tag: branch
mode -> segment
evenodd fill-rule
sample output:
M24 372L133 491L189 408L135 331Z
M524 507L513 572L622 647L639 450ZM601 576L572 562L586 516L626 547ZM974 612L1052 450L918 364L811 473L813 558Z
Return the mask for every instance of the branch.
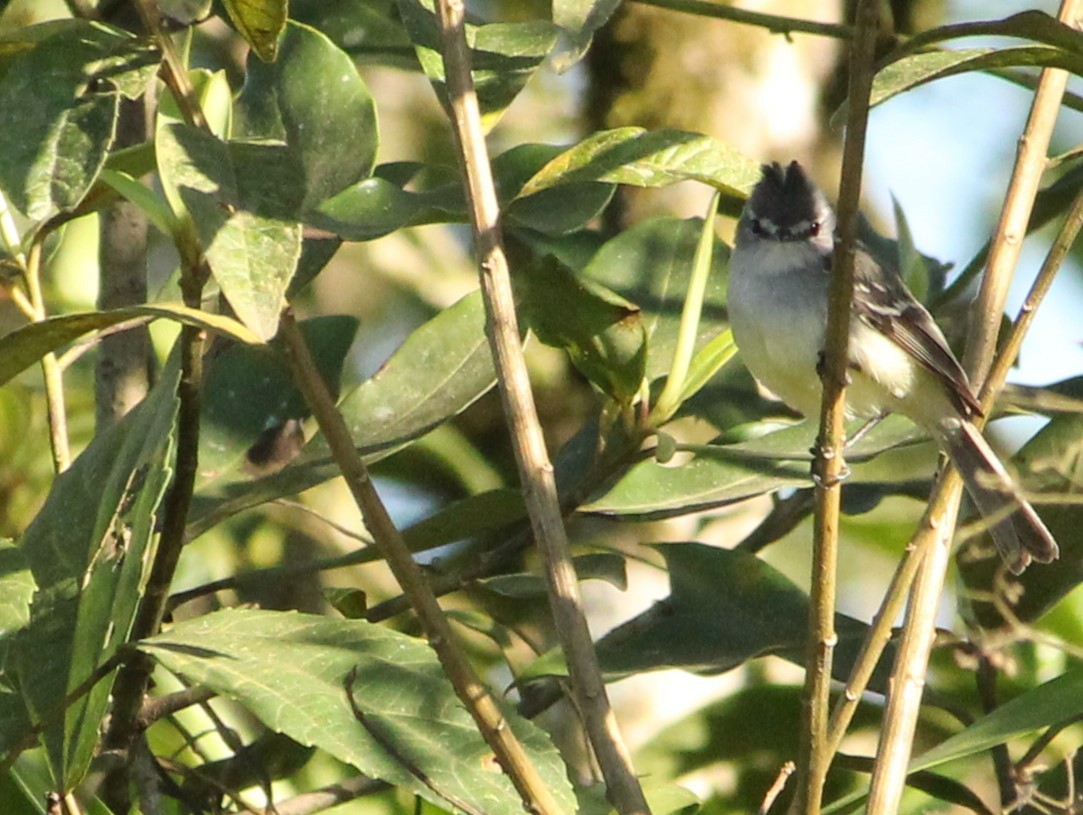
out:
M868 811L884 815L897 813L904 786L921 700L928 660L935 634L935 617L950 559L952 531L955 525L962 485L958 474L950 467L943 470L913 545L926 551L910 603L896 664L871 784ZM1002 215L994 235L985 277L971 312L971 322L964 365L973 382L981 383L993 357L1000 318L1046 159L1048 146L1067 80L1067 72L1059 69L1044 69L1020 143ZM1063 22L1072 23L1079 12L1080 0L1063 0L1058 17ZM987 400L991 391L981 391Z
M781 34L789 38L794 32L847 40L855 39L855 30L853 26L814 21L750 11L706 0L635 0L642 4L708 17L765 28L772 33Z
M138 720L138 725L144 729L161 719L172 715L188 707L208 701L217 695L214 691L204 688L192 687L166 695L146 700L139 713Z
M460 699L474 719L480 731L530 811L543 815L563 815L562 811L509 727L489 690L479 679L463 653L453 632L423 574L373 486L367 468L357 452L347 427L322 379L291 310L287 308L281 317L280 334L285 344L292 374L332 452L376 545L381 549L391 570L416 612L429 642Z
M584 715L586 729L607 785L609 798L621 815L643 815L650 812L611 708L584 613L576 575L571 559L554 477L537 414L522 350L506 255L502 243L497 200L472 77L465 35L465 10L463 0L437 0L436 11L454 134L462 163L482 289L487 313L486 332L493 355L501 396L515 454L528 515L545 562L553 617L569 672L576 705Z
M980 394L983 411L988 415L996 396L1003 388L1007 375L1014 364L1024 339L1036 315L1038 308L1051 286L1056 274L1074 243L1083 225L1083 190L1073 201L1058 233L1019 311L1006 340L997 355L989 374L982 387Z
M804 726L799 754L799 777L795 806L803 815L819 815L830 756L828 745L828 717L832 659L837 637L834 627L841 483L846 471L843 456L846 414L845 389L848 377L848 351L860 191L876 41L879 27L879 0L862 0L856 11L856 36L851 48L849 67L849 105L838 207L838 231L834 251L823 370L823 396L819 434L812 465L816 501L806 665Z
M71 457L67 427L67 419L62 374L55 353L49 352L42 357L41 362L46 398L51 448L56 472L61 473L70 467ZM34 237L26 258L25 281L35 321L44 321L47 316L40 280L42 247L46 229Z
M309 815L378 791L388 789L388 783L365 776L356 776L320 789L300 794L284 801L276 803L268 812L280 815Z
M99 282L98 309L104 310L145 303L147 299L147 259L148 217L137 205L120 198L100 215ZM95 376L96 430L100 433L117 422L145 397L150 388L153 357L149 331L145 324L137 323L140 327L99 337ZM114 149L133 146L147 141L146 97L121 103Z

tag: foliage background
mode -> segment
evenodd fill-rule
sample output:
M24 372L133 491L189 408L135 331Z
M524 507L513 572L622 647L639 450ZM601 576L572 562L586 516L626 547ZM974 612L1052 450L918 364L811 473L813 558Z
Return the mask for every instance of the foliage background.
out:
M842 48L832 38L777 33L629 3L600 31L585 63L563 76L541 65L554 45L545 7L507 1L472 8L482 18L525 26L493 31L491 85L494 112L530 79L489 135L506 200L561 150L524 144L574 144L601 130L631 126L705 133L722 140L698 170L681 156L650 157L647 188L613 186L597 165L550 173L555 189L509 207L509 240L524 320L542 341L528 344L528 361L545 431L568 491L598 511L569 518L569 534L580 557L595 635L635 618L598 645L625 730L660 813L693 806L672 782L694 789L708 813L754 810L797 745L801 671L785 658L800 649L808 568L808 507L799 491L779 504L768 493L805 481L803 461L756 468L725 458L702 479L648 462L607 492L625 470L644 430L634 408L643 369L657 392L669 362L701 224L662 218L704 216L710 189L682 177L706 178L727 191L722 210L733 216L760 160L800 158L829 185L837 174L838 134L827 123L844 95ZM475 662L499 690L517 677L553 668L543 657L555 644L537 559L526 547L514 462L491 378L477 303L453 306L477 286L447 121L424 73L424 34L400 23L414 5L293 0L288 14L329 38L287 35L313 49L312 64L287 49L275 68L258 63L219 5L193 31L189 65L206 70L204 106L223 130L264 135L278 128L246 70L297 94L291 104L325 119L325 141L300 147L319 160L301 186L273 161L241 173L235 209L310 227L302 270L318 271L317 255L334 255L309 285L292 284L291 301L307 327L327 379L337 386L358 445L372 455L377 487L437 584L455 586L444 601ZM382 562L371 554L348 493L311 447L277 476L252 474L252 447L265 431L306 413L279 364L216 339L207 372L199 479L185 548L172 583L176 629L144 649L157 659L155 696L204 682L225 695L155 723L147 746L177 787L162 783L161 811L282 803L364 772L392 786L374 784L340 811L371 812L454 805L455 784L474 781L448 735L426 757L436 793L357 730L337 684L362 647L332 623L310 663L287 645L308 639L278 617L212 618L208 631L182 626L218 609L244 606L373 620L372 648L406 647L392 633L419 634ZM78 496L55 479L40 372L26 371L0 389L0 533L18 543L4 548L4 747L14 759L0 792L12 812L43 812L45 790L72 791L67 805L100 812L127 800L100 782L113 771L99 750L99 722L79 719L105 699L72 708L40 748L15 749L29 722L50 711L99 654L83 627L58 638L44 574L58 568L57 592L90 574L118 516L153 550L155 500L168 485L173 403L165 394L177 323L162 319L150 326L159 406L115 435L130 440L111 449L160 488L110 482L97 456ZM1021 623L1007 629L962 587L988 585L991 570L964 566L943 613L944 646L936 655L915 754L959 735L962 759L915 785L904 806L917 812L937 801L982 812L1014 800L1004 762L1019 761L1015 781L1050 811L1068 811L1078 732L1078 671L1081 614L1074 510L1066 503L1048 516L1066 552L1056 572L1028 572ZM935 461L901 423L883 427L869 449L891 451L857 466L847 495L840 608L860 621L870 618L919 516ZM16 140L6 140L3 188L23 236L42 229L44 302L50 315L99 309L100 254L110 248L95 215L109 200L79 197L36 219L19 205ZM721 368L700 357L711 378L664 430L683 444L743 441L750 450L800 456L811 437L807 428L754 440L782 410L759 395L737 360ZM1054 388L1010 397L1056 416L1021 464L1056 502L1074 489L1078 426L1075 410L1051 408L1051 395L1077 395L1070 362ZM832 801L863 789L882 698L870 694L828 785ZM95 435L94 347L63 371L69 431L76 459ZM367 696L388 717L446 693L432 664L405 680L391 659ZM573 713L563 701L539 718L560 747L583 808L601 805L582 790L596 778ZM146 249L147 303L176 302L184 242L151 226ZM320 101L318 78L347 57L356 65L378 116L379 141L346 113L368 110L364 99ZM961 267L968 262L919 230L926 205L902 196L899 259L913 260L906 223L918 248ZM135 179L149 172L160 203L197 150L182 140L170 165L159 130L157 163L126 165ZM11 43L47 18L72 16L66 3L7 3L0 25ZM287 483L284 495L319 486L219 519L205 512L222 495L248 494L252 484ZM262 709L249 679L281 677L283 694L327 705L314 716ZM724 329L724 248L718 244L698 349ZM959 10L951 4L896 3L899 32L927 30ZM138 575L120 565L100 601L123 620L139 598ZM259 639L244 670L222 678L199 653L217 638L226 653ZM367 178L375 161L382 198L345 200L330 214L312 206ZM10 85L6 132L25 132L35 85ZM1078 185L1072 156L1049 174L1067 194L1045 196L1050 213L1061 214ZM538 682L508 696L529 712L556 697L553 682ZM26 324L11 294L22 285L17 273L5 276L4 332ZM257 303L248 319L234 296L229 302L250 330L277 319L278 302ZM106 612L70 616L115 648ZM846 8L773 7L780 15L846 17ZM278 258L253 274L288 285L291 262ZM937 265L905 268L936 300ZM1025 753L1035 733L1052 724L1059 734L1038 756ZM902 93L909 121L924 122L923 92ZM119 27L139 30L130 7L102 3ZM426 393L436 402L433 422L411 422L412 409ZM636 305L648 345L618 330ZM954 100L971 92L954 78L927 86ZM987 189L992 213L1002 191L968 177L950 188ZM991 738L965 726L1000 707ZM590 458L598 434L624 457ZM976 250L991 226L974 222L967 247ZM1077 69L1078 50L1058 42L1062 61ZM457 713L436 711L427 721L458 726ZM882 202L875 222L891 231L893 216ZM1069 340L1026 356L1066 354ZM306 728L332 714L347 717L333 727ZM1046 30L1031 21L1018 31L1034 40ZM962 296L940 309L947 320L961 311ZM1038 429L1031 424L1006 438L1021 443ZM392 688L410 688L416 698L380 697ZM516 805L503 791L490 811ZM609 288L582 293L577 278ZM1015 737L1011 754L987 749ZM1009 155L986 158L1006 173ZM37 360L46 344L23 344ZM999 705L1030 690L1015 709ZM415 737L389 724L401 744ZM66 554L47 562L52 541ZM59 79L39 72L39 89Z

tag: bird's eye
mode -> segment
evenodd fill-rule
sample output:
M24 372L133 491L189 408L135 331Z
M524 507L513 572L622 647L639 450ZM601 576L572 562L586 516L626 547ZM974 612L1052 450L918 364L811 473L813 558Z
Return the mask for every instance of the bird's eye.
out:
M758 237L767 237L768 232L763 223L759 218L752 218L750 222L750 227L753 234Z
M809 228L809 237L817 237L820 232L822 224L817 221L813 221Z

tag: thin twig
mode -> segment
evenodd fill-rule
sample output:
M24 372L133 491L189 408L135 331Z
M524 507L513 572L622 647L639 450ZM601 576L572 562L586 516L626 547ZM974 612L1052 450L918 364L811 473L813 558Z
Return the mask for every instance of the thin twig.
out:
M855 28L849 25L820 22L745 10L729 5L703 0L635 0L642 4L693 14L703 17L711 17L741 24L751 25L765 28L770 32L788 37L794 33L809 34L851 41L855 36Z
M1038 758L1041 754L1064 729L1083 721L1083 712L1065 720L1049 727L1033 742L1024 755L1015 765L1015 771L1020 774L1029 773L1030 767Z
M387 789L389 785L383 781L365 776L356 776L319 789L300 794L275 804L274 811L278 815L309 815L355 799L367 795Z
M64 471L72 464L68 437L66 408L62 373L54 352L48 352L41 358L41 362L46 398L51 447L55 471L59 473ZM35 321L44 321L47 316L40 281L43 233L33 240L26 258L25 279L29 301L32 307Z
M828 761L837 754L859 702L892 635L894 623L904 606L924 552L911 544L897 569L858 654L843 692L836 704L831 716L828 739Z
M938 481L914 545L927 549L908 610L878 749L878 759L873 771L868 808L879 815L894 815L898 809L905 783L927 666L935 631L935 619L949 562L951 531L955 525L962 485L958 474L946 467ZM1003 211L992 242L987 269L980 293L974 304L964 364L972 382L981 383L993 357L1000 317L1045 162L1049 141L1067 80L1066 71L1046 68L1042 73L1029 118L1018 148L1016 163ZM1070 23L1077 17L1079 0L1063 0L1058 19ZM982 391L988 399L993 391Z
M993 746L991 750L1001 805L1001 811L1007 811L1016 799L1012 762L1006 743L1002 742ZM979 653L975 678L983 713L987 715L993 713L998 707L997 681L998 675L997 669L987 654Z
M139 712L138 721L140 728L144 729L158 721L190 706L203 703L216 696L215 692L203 687L192 687L163 696L147 699Z
M848 352L859 202L875 48L879 22L879 0L862 0L856 11L856 35L852 45L849 64L849 107L838 208L838 235L835 242L823 367L823 395L820 426L812 467L815 485L816 509L814 525L809 626L807 643L804 721L798 765L799 777L795 808L805 815L818 815L830 759L827 741L832 657L837 638L834 626L837 556L842 477L845 472L843 453L846 414L845 389L849 371Z
M1021 307L1004 344L998 353L981 391L982 408L988 413L996 395L1001 391L1007 376L1015 362L1024 339L1036 315L1038 308L1051 286L1056 274L1074 243L1083 225L1083 190L1073 201L1057 235Z
M477 99L470 71L470 59L465 36L465 10L463 0L437 0L436 10L454 133L462 162L487 319L486 332L493 354L501 396L515 454L528 515L545 562L553 617L570 675L573 692L584 715L587 732L604 777L610 799L621 815L643 815L650 812L610 705L582 605L576 574L572 565L554 475L539 422L522 349L509 272L499 224L499 211Z
M1029 219L1046 164L1050 137L1058 116L1069 73L1062 69L1047 68L1042 71L1026 126L1018 143L1016 160L1002 212L993 236L982 285L970 313L971 327L963 363L972 382L982 383L993 359L1000 323L1013 273L1021 253ZM1058 20L1074 27L1079 26L1080 0L1063 0L1058 13Z
M528 809L541 815L559 815L562 810L508 725L488 688L479 679L464 654L423 574L373 486L367 468L357 452L347 427L322 379L291 310L287 308L282 315L280 328L294 380L303 395L327 442L376 544L382 551L391 570L416 612L428 639L458 696L474 719L481 733L519 793Z
M814 495L812 489L800 489L783 498L775 497L771 512L734 548L753 554L760 552L763 548L787 535L813 512L815 503Z
M789 779L796 770L796 764L792 761L787 761L782 765L777 776L765 795L758 811L758 815L766 815L770 810L779 796L783 791Z

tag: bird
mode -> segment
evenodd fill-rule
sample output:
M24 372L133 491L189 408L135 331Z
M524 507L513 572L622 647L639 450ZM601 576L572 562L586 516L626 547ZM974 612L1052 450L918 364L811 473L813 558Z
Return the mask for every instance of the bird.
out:
M1060 556L1057 542L975 425L983 412L967 376L929 312L907 288L898 270L877 260L860 241L855 248L853 298L849 325L846 400L848 417L873 420L891 413L903 414L928 433L959 472L975 506L985 518L992 539L1009 570L1018 575L1033 561L1048 563ZM832 258L836 240L836 216L827 198L797 161L766 164L742 211L729 264L728 305L731 328L740 356L757 380L793 409L808 417L819 416L822 397L820 373L825 345Z

